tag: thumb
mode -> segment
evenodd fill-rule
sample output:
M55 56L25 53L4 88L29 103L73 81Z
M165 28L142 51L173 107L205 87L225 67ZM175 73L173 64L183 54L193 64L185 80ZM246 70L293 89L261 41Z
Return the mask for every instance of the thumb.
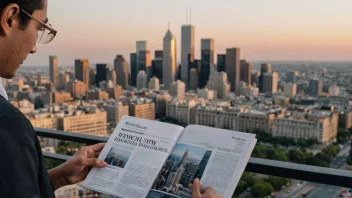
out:
M201 196L200 189L200 182L198 178L196 178L193 183L191 187L192 187L192 198L196 198Z
M82 158L81 160L81 164L86 166L95 167L101 168L106 166L107 164L103 161L96 158Z

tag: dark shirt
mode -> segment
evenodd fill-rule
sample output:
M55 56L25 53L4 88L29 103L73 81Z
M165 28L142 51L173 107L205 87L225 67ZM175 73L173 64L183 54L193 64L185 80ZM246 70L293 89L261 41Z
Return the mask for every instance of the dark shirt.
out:
M41 197L44 198L54 198L54 192L47 171L45 167L44 160L37 135L28 119L16 108L10 103L2 97L0 96L0 165L0 197L33 198Z

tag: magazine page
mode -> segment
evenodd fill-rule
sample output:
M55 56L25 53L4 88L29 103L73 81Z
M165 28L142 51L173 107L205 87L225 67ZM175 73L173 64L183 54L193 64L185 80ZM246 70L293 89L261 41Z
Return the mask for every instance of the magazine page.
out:
M181 138L173 151L164 164L147 198L168 197L191 197L191 191L188 187L196 177L200 179L202 187L213 187L217 194L229 198L233 195L235 189L248 161L256 142L255 135L252 134L195 125L190 125L185 130Z
M114 196L126 198L146 197L165 161L172 151L183 132L184 128L174 125L127 116L124 116L121 120L99 156L99 159L104 160L108 165L103 168L93 168L88 175L82 186L91 190Z

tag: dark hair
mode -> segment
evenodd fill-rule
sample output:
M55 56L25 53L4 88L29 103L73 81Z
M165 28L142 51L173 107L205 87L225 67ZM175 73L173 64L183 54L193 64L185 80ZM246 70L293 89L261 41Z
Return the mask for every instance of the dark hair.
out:
M14 3L18 5L19 7L23 9L27 12L31 14L36 10L41 9L44 7L43 2L43 0L0 0L0 13L1 11L1 10L10 4ZM25 29L30 19L27 15L20 10L20 12L19 16L21 17L22 23L22 27Z

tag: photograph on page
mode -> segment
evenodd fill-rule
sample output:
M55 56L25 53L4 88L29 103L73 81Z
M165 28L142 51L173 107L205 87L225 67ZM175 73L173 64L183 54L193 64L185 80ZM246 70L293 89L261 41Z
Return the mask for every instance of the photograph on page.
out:
M109 165L107 166L112 166L122 168L124 168L132 153L132 152L127 151L112 147L105 159L103 160Z
M162 169L154 183L152 189L155 194L157 190L161 194L170 194L179 195L185 197L191 197L191 191L188 187L193 181L196 177L197 178L201 179L210 158L212 154L212 150L210 150L204 147L196 146L190 144L178 143L172 153L165 162Z

